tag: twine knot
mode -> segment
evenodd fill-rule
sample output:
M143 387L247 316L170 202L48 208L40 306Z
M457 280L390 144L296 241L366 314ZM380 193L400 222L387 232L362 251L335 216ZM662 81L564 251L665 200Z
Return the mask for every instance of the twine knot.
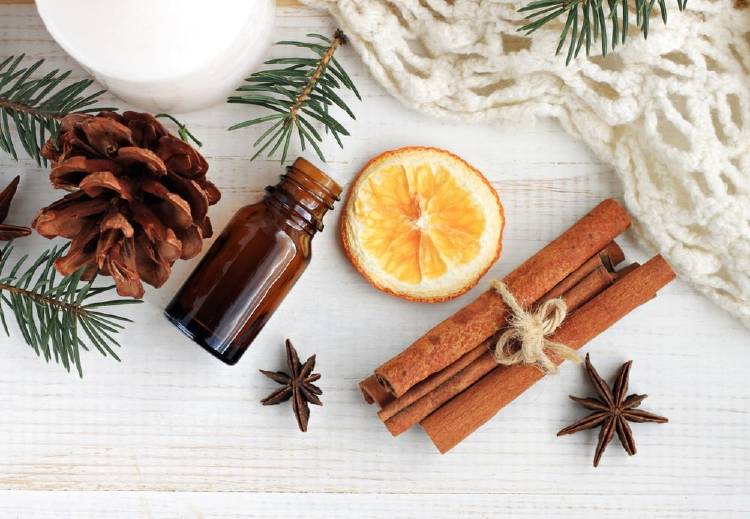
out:
M580 359L575 350L561 343L551 341L546 337L552 334L563 322L567 314L567 307L565 302L560 298L551 299L545 302L535 311L526 310L520 305L504 283L500 281L493 281L492 286L499 294L511 312L511 316L508 320L509 326L507 330L501 334L492 352L497 363L503 365L528 364L537 366L546 374L558 372L558 365L547 355L548 351L562 358L579 363ZM517 344L519 349L510 349Z

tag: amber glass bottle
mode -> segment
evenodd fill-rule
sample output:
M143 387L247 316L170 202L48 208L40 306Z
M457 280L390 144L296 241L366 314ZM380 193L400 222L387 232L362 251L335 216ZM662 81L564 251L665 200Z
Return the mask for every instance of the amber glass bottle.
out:
M227 364L236 363L260 331L305 269L311 259L311 241L315 233L323 229L322 218L341 194L341 187L324 173L302 158L298 158L276 186L269 186L262 201L242 208L235 215L166 309L165 314L181 331Z

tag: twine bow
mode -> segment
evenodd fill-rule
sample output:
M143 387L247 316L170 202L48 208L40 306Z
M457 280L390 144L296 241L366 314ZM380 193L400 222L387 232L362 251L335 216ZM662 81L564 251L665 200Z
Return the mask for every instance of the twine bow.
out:
M565 302L560 298L551 299L542 304L536 311L529 311L521 307L505 284L500 281L493 281L492 286L499 294L511 312L509 327L499 338L492 353L497 363L503 365L527 364L536 365L546 374L558 372L558 365L546 354L550 352L562 358L579 363L580 359L575 350L563 344L551 341L546 337L554 332L563 322L567 314L567 307ZM517 350L508 351L509 347L516 344L521 345Z

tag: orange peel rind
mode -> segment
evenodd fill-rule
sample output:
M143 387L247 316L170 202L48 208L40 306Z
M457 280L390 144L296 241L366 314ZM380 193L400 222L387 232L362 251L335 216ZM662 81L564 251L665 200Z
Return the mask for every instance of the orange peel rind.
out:
M500 256L505 219L503 207L496 191L479 171L457 156L444 150L426 147L408 147L382 153L368 162L355 179L349 191L340 222L340 235L345 252L357 270L378 289L412 301L437 302L455 298L472 288Z

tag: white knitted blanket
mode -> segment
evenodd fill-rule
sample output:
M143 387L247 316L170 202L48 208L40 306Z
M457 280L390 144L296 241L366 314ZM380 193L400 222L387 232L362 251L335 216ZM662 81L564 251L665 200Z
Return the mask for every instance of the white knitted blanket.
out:
M568 133L586 142L602 160L612 164L624 184L626 205L635 217L640 236L658 250L684 279L750 327L750 120L750 11L725 0L689 0L686 12L679 14L675 0L668 0L669 24L664 28L657 15L652 18L648 42L633 28L627 44L606 57L579 58L566 67L563 56L554 56L561 25L550 24L529 38L519 35L518 0L302 0L309 4L330 10L376 78L401 102L425 113L473 121L526 120L540 116L557 118Z

